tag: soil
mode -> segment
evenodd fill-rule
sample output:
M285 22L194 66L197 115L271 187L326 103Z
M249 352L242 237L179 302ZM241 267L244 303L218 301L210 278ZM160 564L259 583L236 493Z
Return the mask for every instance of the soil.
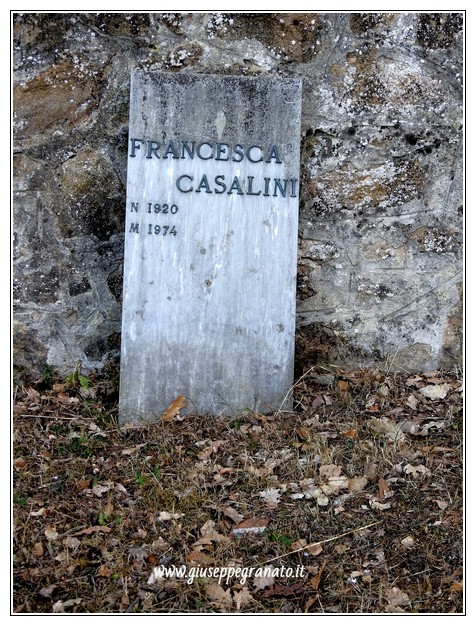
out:
M13 420L13 581L12 612L17 613L368 613L419 613L446 614L463 612L463 432L462 385L458 372L390 373L309 368L293 387L294 410L267 415L245 412L232 416L186 415L180 398L152 423L117 426L118 369L113 365L101 374L74 372L64 381L48 370L41 380L14 389Z

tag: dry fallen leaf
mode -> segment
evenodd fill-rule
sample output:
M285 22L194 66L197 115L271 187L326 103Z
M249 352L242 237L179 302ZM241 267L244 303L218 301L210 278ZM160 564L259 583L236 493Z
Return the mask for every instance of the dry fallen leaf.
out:
M230 506L225 506L220 509L226 517L230 518L235 524L239 524L243 519L243 515L240 514L234 509Z
M152 548L159 551L164 552L168 551L170 549L170 545L164 540L162 536L160 536L152 542Z
M259 517L252 517L254 518L249 518L242 521L235 526L231 532L235 535L240 535L250 533L258 534L264 532L269 522L269 518Z
M432 446L425 445L420 448L422 452L429 453L437 453L452 452L456 451L456 448L447 447L431 445Z
M378 499L374 496L370 496L369 500L370 506L372 509L379 510L386 510L390 508L392 506L390 502L388 502L384 504L378 501Z
M255 576L253 582L253 584L256 590L262 590L270 587L274 584L275 578L274 576Z
M75 397L71 397L64 393L60 392L59 394L58 392L58 400L61 402L71 404L75 404L79 403L79 399Z
M406 474L411 474L415 478L420 475L422 476L429 475L431 474L430 470L424 466L422 465L414 466L409 463L405 465L403 469Z
M393 442L403 442L405 439L404 433L402 431L401 426L397 423L388 419L386 416L381 418L373 418L369 420L368 425L375 433L384 435Z
M51 596L53 592L57 587L57 585L56 584L52 584L47 587L42 588L39 592L41 596L46 598L51 597Z
M224 590L218 583L212 583L205 587L205 592L208 598L219 605L229 607L233 605L233 601L231 595L231 589Z
M97 576L100 577L110 577L112 573L112 571L110 567L104 564L100 566L99 567L97 571Z
M438 430L446 429L449 423L450 422L448 422L444 420L440 420L438 421L429 421L425 422L421 430L418 434L422 436L427 436L430 429L435 428Z
M440 376L438 371L432 371L428 372L425 372L424 375L428 382L434 383L436 384L444 382L449 382L449 378L444 378Z
M214 531L216 524L213 520L209 519L204 523L200 529L200 533L202 537L207 535Z
M317 556L318 555L323 551L323 547L320 543L316 543L314 544L310 544L310 545L306 547L306 551L309 555L313 556Z
M232 481L226 479L222 474L218 473L213 476L213 482L222 486L228 486L232 484Z
M343 380L339 380L338 383L339 390L344 392L348 390L349 383L348 382L348 381Z
M260 498L265 501L268 505L275 506L280 500L280 490L271 488L270 489L266 489L260 492L259 493Z
M455 578L459 578L463 573L463 569L461 568L457 568L454 572L442 578L441 581L444 584L448 584L451 582L455 582L454 580Z
M440 399L444 399L448 393L451 389L451 385L446 383L438 385L430 385L423 387L418 390L421 395L430 399L435 400Z
M105 516L110 517L111 517L114 511L114 506L112 502L113 501L108 501L104 508L103 513L104 511Z
M387 589L385 594L388 600L390 605L397 607L409 606L411 603L408 595L404 592L400 590L396 585L391 588Z
M366 410L370 412L377 412L381 410L381 406L379 403L373 402L370 400L366 403Z
M307 613L309 609L310 608L314 605L319 596L316 594L315 596L308 599L305 604L304 609L304 613Z
M89 431L93 433L97 436L105 437L107 436L96 423L92 422L91 422L88 427Z
M155 566L159 563L159 559L156 555L150 554L149 554L145 557L145 561L150 565Z
M323 564L321 566L318 571L318 573L314 576L310 580L312 588L316 591L317 591L321 580L324 569L327 563L327 560L324 560Z
M43 546L41 542L38 542L34 544L34 546L32 552L34 556L40 557L44 554L44 550Z
M68 560L68 555L67 551L61 550L54 558L54 560L59 562L62 563Z
M172 513L165 511L163 511L159 513L158 517L159 521L168 521L174 519L178 519L184 516L184 514L182 513Z
M375 462L368 462L365 468L365 477L372 481L376 480L378 473L378 464Z
M415 542L413 536L409 535L407 536L401 540L401 544L405 547L410 547L414 546Z
M220 533L215 532L211 532L197 540L197 541L191 545L195 547L202 545L212 545L212 542L227 542L231 539Z
M348 480L348 488L350 492L354 493L362 491L366 486L368 482L366 477L362 476L363 477L355 477Z
M460 582L455 582L451 585L450 590L451 593L457 592L455 593L462 593L464 588L463 583L463 581L458 581Z
M25 468L27 464L27 462L21 457L20 457L13 460L13 466L16 471L20 471L20 470Z
M339 544L335 546L334 549L337 554L343 554L349 550L350 549L348 545L344 544Z
M74 533L74 536L87 535L89 535L98 532L102 532L107 533L111 532L112 529L106 526L102 526L98 525L100 526L93 526Z
M307 546L307 540L303 538L293 542L290 547L291 550L293 551L298 550Z
M210 441L210 445L204 448L201 452L197 453L198 459L203 461L207 459L213 454L216 454L221 445L225 442L222 440L216 440L214 441Z
M46 537L49 541L53 541L57 539L59 535L58 534L55 528L55 527L48 525L45 529L44 533Z
M406 400L405 403L407 407L408 405L411 409L416 410L418 407L418 401L413 394L410 394Z
M338 476L334 477L330 477L328 480L328 483L321 485L321 489L325 496L336 495L339 491L348 487L348 478L344 476Z
M198 551L194 551L189 554L186 559L188 563L198 565L208 566L213 564L213 558L202 552Z
M95 495L98 497L102 497L103 494L109 491L109 487L110 486L97 484L90 491Z
M74 537L66 537L62 542L64 546L71 549L75 549L79 547L81 545L81 541L78 539Z
M186 406L185 398L184 396L180 396L175 399L162 415L162 419L165 421L169 421L179 415L180 410Z
M407 386L418 386L418 382L419 383L423 380L421 376L416 375L407 379L405 382Z
M308 428L304 426L300 426L296 428L296 433L300 440L308 442L311 441L312 437L312 431Z
M80 598L74 598L76 599L65 600L67 601L63 602L60 600L56 602L53 606L53 613L63 613L65 608L76 605L81 603L82 599Z
M126 448L122 450L121 454L124 456L128 456L136 454L140 449L148 445L148 443L143 443L130 448Z
M335 478L340 476L342 470L342 466L338 466L333 464L329 464L327 465L321 465L319 469L319 475L322 480L327 480L331 478Z
M255 600L247 588L246 587L237 592L235 591L233 596L233 600L235 604L237 610L248 607L247 606Z
M379 492L379 498L382 500L386 499L394 495L384 478L381 477L378 482Z

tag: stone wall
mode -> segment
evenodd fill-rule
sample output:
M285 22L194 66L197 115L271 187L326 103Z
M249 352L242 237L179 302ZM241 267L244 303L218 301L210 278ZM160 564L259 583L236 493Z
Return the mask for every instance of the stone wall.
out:
M14 366L20 379L38 375L46 363L68 373L80 362L83 369L100 368L119 353L130 71L137 66L165 71L252 75L300 76L303 82L302 144L298 294L297 361L358 366L378 363L411 371L454 367L461 363L462 291L462 103L463 15L459 13L266 13L47 14L22 12L13 18L14 100Z

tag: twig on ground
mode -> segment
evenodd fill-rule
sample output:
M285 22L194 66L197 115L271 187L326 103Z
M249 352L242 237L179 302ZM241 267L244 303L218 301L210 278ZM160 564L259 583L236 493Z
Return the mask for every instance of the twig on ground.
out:
M282 412L282 408L286 402L289 396L295 387L312 371L319 366L315 365L314 365L305 372L288 391L285 396L277 412L277 414L281 413Z
M263 565L270 563L288 556L305 550L340 538L345 536L368 528L381 523L381 521L377 521L370 524L354 529L345 532L330 538L319 541L305 546L297 549L286 554L275 557L274 558L264 562Z

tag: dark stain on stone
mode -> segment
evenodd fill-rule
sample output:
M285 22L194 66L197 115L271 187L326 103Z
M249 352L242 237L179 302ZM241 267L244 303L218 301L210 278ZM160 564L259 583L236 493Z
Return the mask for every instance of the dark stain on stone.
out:
M378 25L382 22L382 16L377 13L352 13L349 17L349 24L352 31L357 34L363 34L374 29Z
M454 45L458 33L462 31L463 27L463 13L429 13L418 15L417 38L417 42L421 47L429 49L449 48Z
M123 280L123 275L122 270L116 270L110 274L107 278L107 283L110 290L113 295L118 302L122 302Z
M86 149L65 163L61 168L57 177L57 181L64 195L64 201L59 208L58 225L63 235L67 238L88 235L94 235L101 241L109 239L112 235L123 231L124 225L124 200L121 184L110 162L93 153L91 149Z
M212 35L222 37L226 36L228 40L243 39L256 39L266 46L270 51L279 54L282 62L308 62L320 51L319 36L322 26L320 16L314 13L270 13L266 14L246 13L232 13L228 14L220 14L220 22L214 21L212 13L208 28Z
M91 286L88 279L85 277L78 282L70 283L69 288L69 296L76 296L91 290Z
M308 265L300 264L298 265L297 280L297 300L300 301L304 300L316 294L316 292L312 285L311 274L312 269Z
M90 13L81 15L81 21L97 31L106 35L127 37L146 36L149 34L150 24L150 17L148 13L100 13L94 14Z
M120 348L120 333L113 333L105 338L99 336L95 338L84 348L84 352L89 359L98 360L102 359L105 354L118 351Z
M37 331L27 327L22 323L16 322L13 328L13 370L14 382L17 384L22 384L31 380L40 374L41 370L46 362L47 354L47 348L38 340Z
M52 268L48 273L35 273L30 275L24 276L20 279L15 279L13 283L13 298L23 302L34 302L37 304L48 304L56 302L60 285L60 277L56 268Z

